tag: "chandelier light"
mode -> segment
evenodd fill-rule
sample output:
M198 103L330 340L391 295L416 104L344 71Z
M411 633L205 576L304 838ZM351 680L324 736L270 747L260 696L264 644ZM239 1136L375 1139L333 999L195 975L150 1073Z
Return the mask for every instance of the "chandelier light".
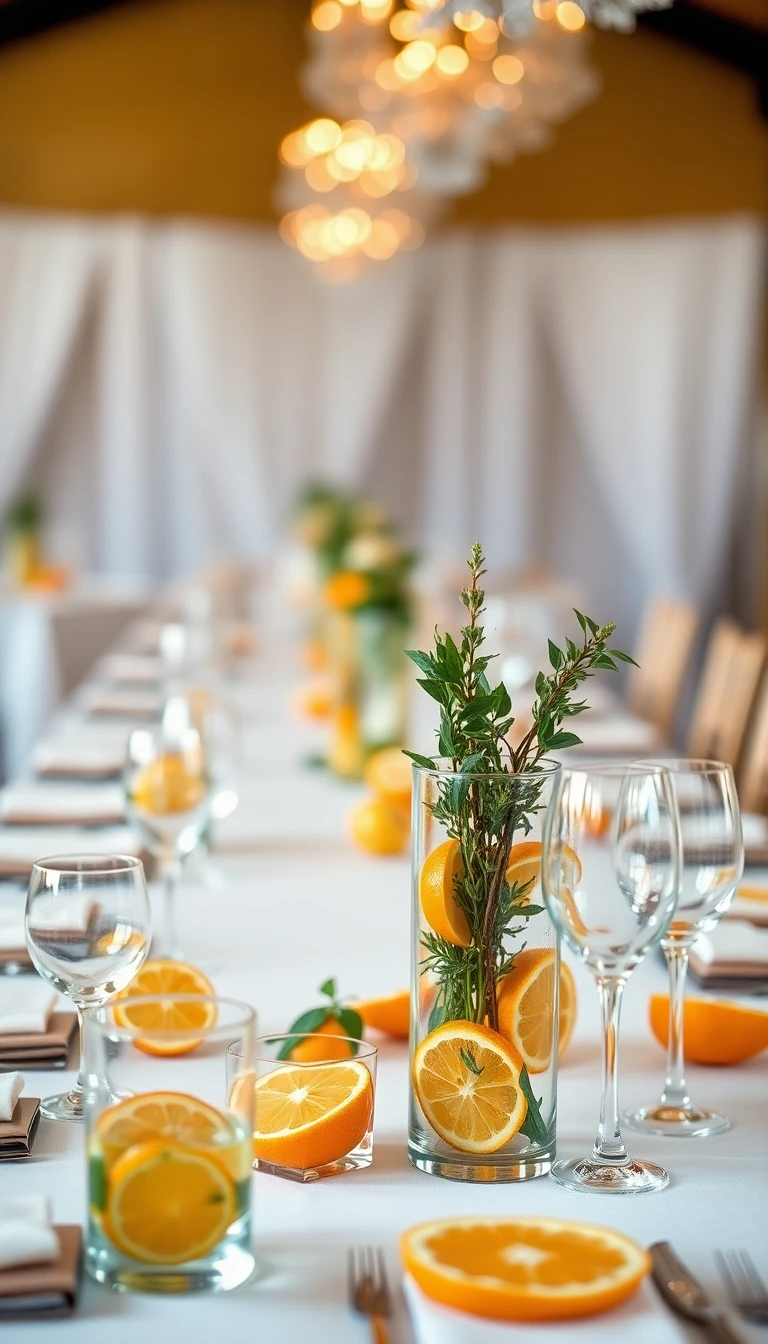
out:
M461 30L467 32L475 31L489 18L497 22L502 30L510 36L520 36L530 31L542 0L407 0L411 10L427 19L442 13ZM577 6L573 0L553 0L557 7L579 8L583 16L580 23L588 21L599 27L629 32L635 29L637 13L670 7L672 0L580 0Z

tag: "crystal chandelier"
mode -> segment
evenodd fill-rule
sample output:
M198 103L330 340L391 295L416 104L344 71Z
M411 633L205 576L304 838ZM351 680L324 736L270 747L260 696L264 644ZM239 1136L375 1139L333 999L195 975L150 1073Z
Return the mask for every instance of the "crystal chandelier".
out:
M471 32L489 18L497 21L502 30L510 36L517 36L529 32L542 0L408 0L410 9L428 18L443 13L462 31ZM561 0L557 8L562 8L567 24L569 17L576 25L588 20L599 27L627 31L635 30L637 13L670 7L672 0L579 0L578 6L571 0ZM581 19L574 13L578 9L583 14Z

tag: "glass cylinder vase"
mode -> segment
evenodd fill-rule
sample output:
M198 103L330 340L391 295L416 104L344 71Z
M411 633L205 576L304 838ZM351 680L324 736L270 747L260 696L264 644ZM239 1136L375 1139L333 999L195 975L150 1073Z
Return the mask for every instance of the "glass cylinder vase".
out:
M357 666L360 734L365 756L383 747L400 746L407 741L408 679L409 666L404 650L407 642L408 624L401 611L385 607L364 608L354 616L357 629Z
M533 770L517 773L458 773L449 761L437 761L434 771L414 765L412 841L413 905L411 1015L411 1087L408 1153L413 1165L429 1173L464 1181L503 1182L528 1179L548 1173L554 1159L560 970L558 938L541 899L541 830L559 763L541 760Z

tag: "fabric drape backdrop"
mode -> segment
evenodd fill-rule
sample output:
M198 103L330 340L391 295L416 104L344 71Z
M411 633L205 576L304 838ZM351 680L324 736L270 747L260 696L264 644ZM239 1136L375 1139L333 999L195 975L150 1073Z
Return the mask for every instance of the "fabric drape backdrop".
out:
M226 553L260 561L273 549L297 488L311 475L377 493L396 510L411 537L440 559L453 562L479 536L494 567L544 566L585 584L599 612L616 612L629 632L648 592L662 590L695 600L707 611L731 597L734 548L743 537L748 499L753 501L754 394L764 256L762 226L749 218L610 228L525 229L454 233L372 271L352 287L327 285L270 231L174 223L0 214L0 510L23 484L38 484L47 500L51 540L65 558L102 573L165 576L195 568Z

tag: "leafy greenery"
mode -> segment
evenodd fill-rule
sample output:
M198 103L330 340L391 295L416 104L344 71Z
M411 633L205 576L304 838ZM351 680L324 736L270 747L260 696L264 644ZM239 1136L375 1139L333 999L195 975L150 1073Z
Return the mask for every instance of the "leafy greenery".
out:
M289 1059L293 1050L301 1041L304 1035L317 1032L329 1022L335 1020L341 1027L345 1035L354 1040L361 1041L363 1036L363 1022L359 1013L339 1000L335 978L328 978L319 988L319 992L328 1000L325 1004L302 1013L294 1021L288 1029L289 1034L278 1052L278 1059Z
M435 975L439 988L429 1021L430 1030L451 1019L485 1023L498 1030L497 988L522 946L509 951L543 907L525 903L530 884L520 887L505 880L513 837L524 838L531 832L535 815L540 809L548 769L546 754L580 744L581 738L561 725L586 710L587 701L574 699L578 688L599 669L616 670L618 662L633 662L626 653L607 647L615 625L600 625L577 610L575 614L584 639L578 645L568 638L562 648L549 640L550 669L537 675L531 726L514 746L509 736L515 722L509 693L502 682L492 687L487 676L492 657L484 652L484 593L479 583L485 573L482 547L474 544L469 559L470 582L460 595L468 615L459 643L436 630L433 651L406 651L422 674L418 684L439 704L438 760L407 751L412 760L425 769L446 771L436 781L436 797L430 809L449 837L459 839L464 870L455 885L456 901L467 917L471 935L470 945L463 949L430 930L422 934L422 969ZM526 1074L529 1114L526 1125L530 1137L543 1126Z

